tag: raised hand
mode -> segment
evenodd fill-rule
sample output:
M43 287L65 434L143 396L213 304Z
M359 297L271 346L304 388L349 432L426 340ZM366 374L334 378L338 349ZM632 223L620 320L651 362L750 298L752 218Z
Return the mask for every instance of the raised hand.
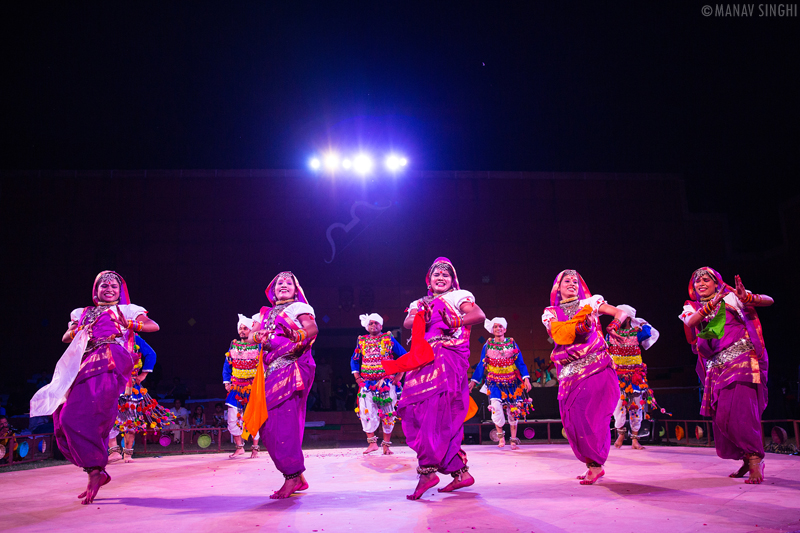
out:
M739 275L735 275L735 293L739 300L744 301L747 296L747 292L743 284Z

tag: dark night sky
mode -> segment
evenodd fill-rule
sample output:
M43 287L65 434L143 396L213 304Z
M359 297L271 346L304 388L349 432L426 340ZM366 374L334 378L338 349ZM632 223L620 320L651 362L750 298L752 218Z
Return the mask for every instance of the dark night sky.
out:
M2 168L299 168L313 150L326 146L398 147L406 151L416 169L657 172L678 172L686 177L691 210L740 213L744 205L758 218L754 224L732 222L738 249L778 245L776 201L798 194L800 18L704 18L700 2L460 2L456 4L376 1L362 3L285 1L281 2L182 2L26 3L4 17Z

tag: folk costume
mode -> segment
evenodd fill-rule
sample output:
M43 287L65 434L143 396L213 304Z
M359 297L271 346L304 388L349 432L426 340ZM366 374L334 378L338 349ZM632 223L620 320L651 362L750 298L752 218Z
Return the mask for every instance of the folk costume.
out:
M710 267L703 267L695 272L689 282L689 296L679 317L684 323L686 336L698 358L697 373L704 386L700 415L712 417L715 445L718 456L724 459L764 459L764 450L761 428L761 416L767 404L767 382L768 360L760 320L751 303L760 296L748 292L744 302L739 299L732 288L724 282L720 274ZM721 301L713 308L695 292L694 281L705 274L716 281L716 291L727 291ZM690 316L699 312L704 316L699 327L689 328L687 324Z
M94 306L75 309L70 316L70 325L77 324L80 329L58 362L51 383L39 390L31 400L31 416L43 416L52 414L58 447L69 461L87 471L104 470L108 460L107 446L109 435L119 412L119 397L124 392L134 365L133 357L135 338L133 331L121 327L110 315L130 321L147 315L144 308L131 304L126 283L120 275L111 271L104 271L96 276L92 292ZM115 280L120 286L119 301L109 303L100 301L97 290L101 280Z
M152 372L157 359L156 353L141 336L135 334L135 342L133 356L134 364L123 394L119 397L118 412L115 424L110 433L110 444L121 433L144 433L148 430L162 430L173 422L175 418L173 414L150 396L147 389L138 380L139 374ZM130 456L133 452L133 447L121 449L116 443L108 447L109 454L115 452Z
M505 337L501 340L492 337L483 346L479 362L470 380L479 385L485 378L485 384L480 390L489 396L492 415L492 420L498 428L502 428L506 422L506 413L511 426L516 426L520 417L524 417L533 411L530 398L526 395L523 387L525 378L530 379L528 370L517 344L513 338ZM490 334L494 324L499 323L505 329L508 322L500 316L491 320L485 320L484 327Z
M256 374L260 347L258 343L250 342L246 339L236 339L231 342L229 350L225 355L222 374L223 384L230 385L230 390L227 395L225 403L227 407L226 416L228 430L233 437L242 436L245 431L243 423L243 414L249 400L253 381ZM237 330L243 325L252 331L254 324L254 320L243 315L239 314L239 320L237 324ZM253 433L253 450L258 451L259 433ZM240 449L244 446L236 444ZM248 434L243 436L246 440Z
M446 473L456 477L468 471L466 453L461 448L464 421L469 405L469 393L467 375L469 367L469 337L471 327L462 325L451 328L442 318L443 313L449 315L451 323L460 324L465 314L459 309L465 302L476 303L472 292L461 290L454 266L447 258L440 257L431 266L426 276L426 283L429 287L427 296L411 303L408 308L418 310L412 330L412 344L410 353L394 362L384 360L383 367L392 373L403 367L400 361L419 353L414 343L424 341L426 348L420 347L430 361L406 372L403 393L397 405L407 443L417 454L419 474ZM431 277L435 269L441 267L448 268L452 273L452 287L448 292L435 295L431 286ZM425 303L430 310L430 315L426 316ZM416 333L422 333L424 338L417 337Z
M605 302L602 296L591 294L582 277L575 270L565 270L558 274L553 283L550 298L550 306L544 310L542 321L555 345L550 358L556 365L559 383L558 399L563 426L573 452L580 461L592 467L602 466L608 458L610 448L609 421L619 397L618 381L600 329L599 309ZM562 278L566 275L574 275L579 279L578 298L562 303L559 289Z
M307 399L314 380L315 364L311 351L315 338L302 337L299 341L293 340L291 331L303 330L299 317L304 314L314 317L314 310L308 303L297 278L290 272L282 272L275 277L265 291L272 307L263 307L256 318L267 336L262 344L262 369L264 373L263 390L258 390L254 383L245 416L245 422L249 431L256 431L248 423L251 407L256 411L266 406L267 418L260 430L260 437L277 469L288 479L299 477L305 470L302 448ZM291 300L278 300L275 291L276 282L283 277L291 277L297 292Z
M390 332L383 332L376 336L364 335L358 337L357 344L350 362L351 372L360 376L363 381L358 394L358 405L356 409L365 433L374 433L381 424L385 438L381 445L388 446L392 443L385 437L392 434L396 418L395 412L400 387L393 382L391 374L387 374L381 363L384 360L393 360L397 357L404 355L406 351ZM360 322L365 329L371 320L377 321L383 326L383 318L376 313L360 315ZM377 436L367 438L369 443L377 442Z
M616 331L621 340L607 335L608 350L614 364L618 379L620 391L620 397L614 412L615 428L618 434L624 437L626 418L630 417L631 438L638 440L642 420L650 415L646 413L653 409L659 409L652 391L647 382L647 367L642 360L642 346L646 351L659 339L659 332L646 321L636 317L636 310L629 305L619 305L618 308L626 312L630 320L630 328L622 327Z

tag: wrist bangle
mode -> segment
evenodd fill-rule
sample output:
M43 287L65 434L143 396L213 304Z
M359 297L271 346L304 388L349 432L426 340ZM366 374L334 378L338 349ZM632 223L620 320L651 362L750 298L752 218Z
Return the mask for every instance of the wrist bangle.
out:
M296 342L300 343L304 342L308 335L305 329L300 328L302 329L297 330L296 333L297 338Z
M615 318L612 321L606 329L608 333L614 332L618 330L621 324L619 320Z
M455 315L451 317L452 327L453 328L459 328L463 326L463 319L461 316Z
M137 332L141 332L143 328L143 321L139 321L135 324L137 324L136 330Z
M590 328L590 326L587 322L587 320L584 320L584 321L578 324L575 329L576 333L583 335L589 332Z

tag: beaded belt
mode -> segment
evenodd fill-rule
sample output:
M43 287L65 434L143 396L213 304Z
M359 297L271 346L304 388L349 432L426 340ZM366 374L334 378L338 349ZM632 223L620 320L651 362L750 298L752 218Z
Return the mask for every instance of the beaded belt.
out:
M743 354L754 349L754 346L750 340L745 338L742 338L710 359L706 361L706 370L717 367L722 366Z
M84 353L87 353L91 351L104 344L122 344L123 340L121 335L113 335L103 338L96 338L91 340L87 345L86 349Z
M269 375L273 372L284 367L288 366L296 361L300 356L292 354L277 359L268 365L266 375Z
M559 374L558 379L561 380L577 373L587 366L597 361L604 353L596 353L587 357L573 361L563 366Z

